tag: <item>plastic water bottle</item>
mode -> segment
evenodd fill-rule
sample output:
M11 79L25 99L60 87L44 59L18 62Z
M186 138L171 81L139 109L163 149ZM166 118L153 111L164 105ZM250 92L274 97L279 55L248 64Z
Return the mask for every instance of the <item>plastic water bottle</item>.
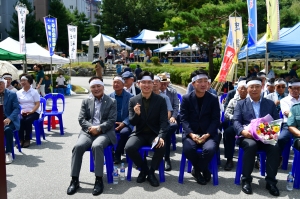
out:
M288 191L292 191L293 189L293 185L294 179L292 173L293 172L289 172L289 175L287 177L287 186L286 187Z
M106 174L106 167L105 158L104 158L103 171L104 174Z
M120 173L120 180L125 180L125 168L124 163L121 164Z
M118 184L119 177L118 170L118 169L115 165L113 173L113 184Z

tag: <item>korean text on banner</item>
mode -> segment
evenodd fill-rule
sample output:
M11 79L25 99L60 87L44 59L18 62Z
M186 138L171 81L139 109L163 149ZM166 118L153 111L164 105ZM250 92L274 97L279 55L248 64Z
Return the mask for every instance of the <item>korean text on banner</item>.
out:
M233 39L233 33L231 27L231 25L229 25L229 31L226 46L222 62L220 70L220 73L218 81L220 82L224 82L226 81L226 77L229 71L230 67L232 63L232 61L235 55L235 51Z
M232 31L233 44L233 48L237 51L239 50L242 44L243 39L244 35L243 37L242 21L242 17L229 17L229 21L230 27Z
M16 6L16 10L18 13L18 18L19 34L20 51L20 53L26 53L26 48L25 31L26 15L29 13L26 7L20 6Z
M256 0L247 0L248 14L248 47L250 47L256 45L257 39L257 7Z
M50 54L50 56L53 56L55 49L58 34L57 25L57 20L56 18L52 18L44 17L45 28L48 45L48 47Z
M69 47L69 55L70 59L76 60L74 59L76 59L77 51L77 26L68 25L68 31Z
M279 11L279 4L278 0L266 0L267 14L267 28L266 32L267 32L266 40L267 42L274 41L278 41L279 39L280 24Z

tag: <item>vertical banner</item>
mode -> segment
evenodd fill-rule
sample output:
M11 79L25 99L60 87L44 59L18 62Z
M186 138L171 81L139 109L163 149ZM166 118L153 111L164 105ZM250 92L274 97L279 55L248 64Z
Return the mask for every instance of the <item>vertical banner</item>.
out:
M266 32L267 32L266 40L267 42L280 40L279 39L280 24L279 11L279 4L278 0L266 0L267 16L267 28Z
M256 0L247 0L248 14L248 48L252 46L256 45L257 39L257 7Z
M230 27L232 31L233 42L233 46L236 52L241 47L243 39L244 35L243 37L242 21L242 17L229 17L229 21Z
M25 54L26 52L26 46L25 33L26 15L29 13L25 5L21 4L20 4L15 7L15 8L18 13L18 20L19 34L20 52L20 53Z
M55 49L58 34L57 25L57 19L55 18L44 17L45 28L47 40L49 52L50 52L50 56L53 56Z
M70 59L71 59L75 60L77 55L77 26L68 25L67 27L68 29L68 33L69 49L69 55Z

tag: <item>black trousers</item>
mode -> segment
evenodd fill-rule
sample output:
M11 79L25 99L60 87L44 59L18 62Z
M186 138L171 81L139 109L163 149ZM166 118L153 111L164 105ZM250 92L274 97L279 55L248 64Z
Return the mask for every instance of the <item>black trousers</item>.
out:
M36 112L33 113L29 115L25 116L22 115L20 121L19 137L20 141L26 140L30 140L30 136L32 133L32 128L33 122L39 118L39 114ZM25 139L24 136L24 132L25 134Z
M251 182L252 180L251 174L253 170L253 166L255 161L255 157L257 153L258 150L262 150L266 152L266 171L267 175L265 179L269 184L276 184L277 182L276 177L280 160L280 149L277 144L275 146L268 144L264 144L261 142L253 140L254 139L243 138L240 143L240 146L244 151L243 157L242 180L243 181Z
M157 136L156 134L152 133L141 133L139 134L134 134L130 136L125 146L125 149L126 153L136 166L143 169L143 165L147 164L142 158L139 152L139 149L143 146L151 146L153 141ZM159 148L154 148L154 152L151 163L151 168L155 170L159 167L159 165L162 160L165 153L165 144L163 147Z
M293 147L294 145L294 149L295 147L299 152L300 150L300 139L297 139L294 143Z
M165 160L170 160L170 152L171 140L172 134L174 134L178 128L178 124L176 123L170 123L170 127L168 132L166 136L165 143L166 147L165 154Z
M225 158L230 159L232 159L234 154L235 137L236 135L235 131L233 127L234 126L230 126L224 131L223 135L224 149L224 154Z
M119 133L120 137L120 138L117 145L116 149L115 154L116 159L120 160L121 158L121 154L123 154L124 150L124 148L128 139L128 138L130 135L132 131L130 128L130 127L127 126L125 127L120 131L116 133Z
M208 169L208 166L214 155L217 149L217 143L212 139L210 139L206 140L206 142L202 144L196 144L191 138L187 137L188 138L183 138L183 152L187 159L190 160L195 169L200 171L202 172L207 169ZM203 152L202 154L198 154L197 151L198 148L202 148Z

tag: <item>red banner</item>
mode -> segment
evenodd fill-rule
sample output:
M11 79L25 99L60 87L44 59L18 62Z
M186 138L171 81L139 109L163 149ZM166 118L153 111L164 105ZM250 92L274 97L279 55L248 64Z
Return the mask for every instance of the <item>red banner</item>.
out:
M226 82L226 77L230 69L230 67L232 63L232 61L235 55L235 49L230 46L227 46L225 50L224 56L221 67L220 72L219 78L219 82Z

